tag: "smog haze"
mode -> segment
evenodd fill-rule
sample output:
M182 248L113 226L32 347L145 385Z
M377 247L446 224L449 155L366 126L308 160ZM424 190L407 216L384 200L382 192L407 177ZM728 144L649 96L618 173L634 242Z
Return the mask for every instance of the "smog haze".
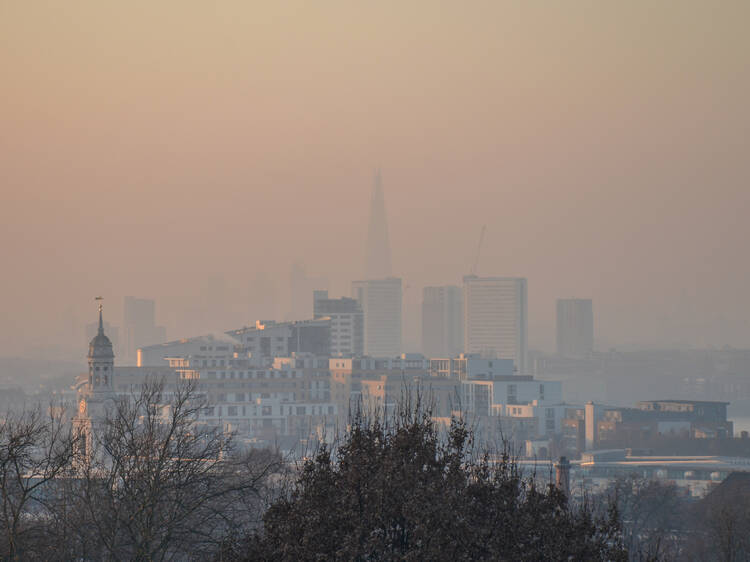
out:
M294 263L303 265L307 276L327 278L332 296L349 295L351 280L362 279L369 204L375 169L381 169L394 271L404 282L404 349L419 349L421 287L457 283L472 267L482 224L487 226L477 273L528 278L530 346L547 351L554 347L555 298L588 297L595 303L597 346L750 346L750 271L746 246L750 236L750 161L748 154L750 68L747 2L573 2L373 3L172 2L90 3L4 2L0 9L0 182L1 356L84 357L83 325L94 320L94 296L104 295L107 318L118 325L125 295L153 298L169 339L234 328L289 313L289 275Z

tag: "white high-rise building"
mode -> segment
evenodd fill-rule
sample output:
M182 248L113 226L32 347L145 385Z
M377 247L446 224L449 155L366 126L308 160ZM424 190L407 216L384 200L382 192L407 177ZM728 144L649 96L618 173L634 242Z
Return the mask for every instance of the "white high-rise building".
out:
M501 277L479 277L471 275L464 277L464 344L465 352L479 354L485 357L513 359L518 373L522 374L527 372L527 280L523 278Z
M428 357L454 357L463 352L463 302L462 289L457 286L434 286L423 288L422 317L422 352Z
M592 299L557 299L557 353L563 357L570 358L580 358L589 356L593 351L593 312Z
M352 282L352 296L359 304L364 314L364 354L373 357L395 357L400 355L402 351L402 282L400 278L392 278L358 281Z

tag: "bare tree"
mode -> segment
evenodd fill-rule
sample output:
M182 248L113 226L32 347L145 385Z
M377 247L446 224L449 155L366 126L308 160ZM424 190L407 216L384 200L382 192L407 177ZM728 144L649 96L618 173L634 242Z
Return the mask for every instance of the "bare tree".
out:
M681 549L681 530L684 524L681 514L685 509L684 501L680 498L676 485L631 474L616 478L609 486L608 493L610 500L616 502L622 521L624 543L629 552L630 559L634 561L679 559Z
M0 422L0 521L2 536L0 543L0 556L9 559L26 559L41 555L47 534L44 501L54 482L70 468L76 446L76 439L62 409L51 405L47 413L43 412L41 407L19 412L8 412Z
M164 382L151 381L144 384L139 394L115 401L105 421L100 435L95 436L93 449L81 475L78 496L87 516L101 558L137 560L163 560L213 549L227 532L252 524L253 516L260 517L260 507L244 500L248 496L258 496L266 478L280 460L274 456L240 455L233 450L232 436L219 429L201 425L199 414L205 405L194 381L177 381L166 395Z

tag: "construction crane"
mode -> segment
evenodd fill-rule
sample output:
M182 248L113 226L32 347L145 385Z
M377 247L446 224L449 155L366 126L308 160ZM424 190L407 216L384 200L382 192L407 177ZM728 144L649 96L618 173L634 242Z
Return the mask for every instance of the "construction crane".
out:
M475 258L472 266L470 271L471 275L476 275L481 250L486 229L486 225L482 225L481 231L480 232L479 241L477 246Z

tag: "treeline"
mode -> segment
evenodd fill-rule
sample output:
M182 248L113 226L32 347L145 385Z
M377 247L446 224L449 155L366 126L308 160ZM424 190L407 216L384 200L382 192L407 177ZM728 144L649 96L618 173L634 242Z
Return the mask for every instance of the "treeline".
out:
M460 420L453 420L448 431L440 431L420 403L405 406L393 417L355 415L347 432L331 446L323 445L295 466L269 451L235 452L231 436L195 423L202 404L195 386L188 383L167 397L161 384L146 384L137 396L109 402L106 418L94 429L94 441L75 431L62 412L34 410L6 416L0 423L0 558L12 560L374 560L664 560L684 554L660 504L670 511L678 509L674 489L646 488L640 483L620 481L609 502L592 500L571 504L560 490L521 473L506 447L491 456L474 442L473 432Z
M0 422L0 560L178 560L214 557L227 537L256 530L268 501L270 477L282 473L281 457L268 451L251 451L242 455L233 450L231 438L217 430L195 424L202 404L194 384L188 382L166 397L162 383L145 384L139 394L126 399L108 399L99 404L108 415L93 427L92 439L70 423L69 415L55 407L8 413Z

